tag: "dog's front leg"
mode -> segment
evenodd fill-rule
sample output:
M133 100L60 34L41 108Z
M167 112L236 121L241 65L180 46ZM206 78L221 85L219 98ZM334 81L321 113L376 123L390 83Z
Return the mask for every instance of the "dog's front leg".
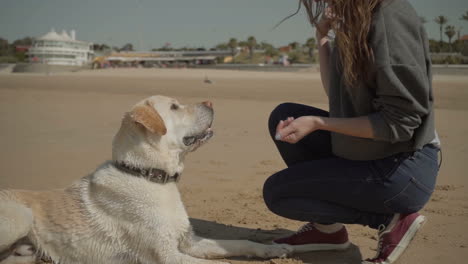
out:
M161 261L156 263L167 264L231 264L229 263L210 260L197 258L191 256L178 251L173 253L166 256L162 256L161 259L160 257Z
M154 236L158 238L157 241L148 241L148 245L154 245L151 247L146 249L150 251L141 252L144 254L140 254L140 262L146 264L152 264L156 263L161 264L230 264L225 262L220 262L197 258L180 251L179 246L179 241L169 236L159 235L161 236Z
M246 240L215 240L203 238L193 235L189 238L187 238L181 246L181 251L182 251L192 256L202 258L222 258L240 256L266 258L284 257L292 252L292 248L287 245L269 245L257 243Z
M36 262L36 257L34 256L20 256L12 255L2 261L0 261L0 264L35 264Z

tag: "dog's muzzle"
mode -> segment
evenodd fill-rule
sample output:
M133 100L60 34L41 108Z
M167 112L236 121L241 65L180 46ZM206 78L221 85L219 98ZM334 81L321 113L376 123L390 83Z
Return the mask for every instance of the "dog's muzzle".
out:
M210 127L205 132L198 135L191 136L187 136L183 138L183 141L184 145L189 146L190 146L198 142L203 142L209 139L213 136L213 132Z

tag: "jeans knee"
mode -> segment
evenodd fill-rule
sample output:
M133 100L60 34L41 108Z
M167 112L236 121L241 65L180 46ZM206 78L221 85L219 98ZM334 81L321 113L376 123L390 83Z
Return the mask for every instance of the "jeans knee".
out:
M276 132L276 128L279 122L282 120L286 119L288 116L290 111L290 107L292 103L283 103L274 108L274 109L270 114L268 122L268 126L270 133L271 136L274 137Z
M272 194L271 181L271 177L265 181L265 182L263 186L263 197L264 201L268 208L271 203L272 199Z
M275 191L274 191L277 187L275 184L275 175L271 175L265 182L263 188L263 198L265 203L267 207L270 211L275 212L274 207L275 202L278 198Z

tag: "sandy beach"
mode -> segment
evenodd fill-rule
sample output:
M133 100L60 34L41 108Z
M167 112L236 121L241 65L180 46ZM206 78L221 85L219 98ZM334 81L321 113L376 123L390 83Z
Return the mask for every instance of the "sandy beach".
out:
M273 173L285 167L267 133L267 122L270 111L281 102L299 102L327 109L327 98L322 89L318 72L308 71L289 73L190 69L111 69L50 75L20 74L0 74L0 188L31 189L35 190L65 187L91 172L101 163L110 158L112 137L119 127L122 114L138 101L149 96L159 94L176 97L183 103L211 100L215 107L214 138L208 144L188 157L180 185L182 196L196 232L204 236L225 239L247 239L266 242L295 230L304 223L281 218L268 211L262 199L262 183ZM436 101L436 124L443 146L443 163L439 176L436 191L422 212L429 220L398 263L424 264L467 263L468 255L468 177L464 163L468 160L468 76L439 76L434 77L434 90ZM240 264L255 263L285 264L289 263L358 264L362 258L372 257L375 253L377 235L374 230L352 224L348 229L353 247L343 252L323 252L295 255L285 259L263 260L253 259L229 259L228 262ZM203 83L206 75L213 84Z

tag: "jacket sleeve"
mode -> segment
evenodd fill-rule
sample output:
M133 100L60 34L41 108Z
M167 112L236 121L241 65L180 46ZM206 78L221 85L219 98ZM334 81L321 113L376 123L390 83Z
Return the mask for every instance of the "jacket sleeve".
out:
M394 9L390 12L385 8L380 9L373 22L370 42L374 51L375 65L375 77L374 98L372 102L373 112L369 117L374 133L374 140L395 143L411 140L415 131L421 124L423 119L431 110L430 99L431 83L428 75L422 34L425 34L424 28L417 16L411 15L407 9Z
M422 117L428 114L430 110L429 101L429 86L426 74L421 71L420 67L409 65L388 65L377 70L376 83L376 96L373 100L372 104L375 112L369 116L374 134L374 139L380 141L385 141L393 143L410 140L413 136L414 132L422 123Z

